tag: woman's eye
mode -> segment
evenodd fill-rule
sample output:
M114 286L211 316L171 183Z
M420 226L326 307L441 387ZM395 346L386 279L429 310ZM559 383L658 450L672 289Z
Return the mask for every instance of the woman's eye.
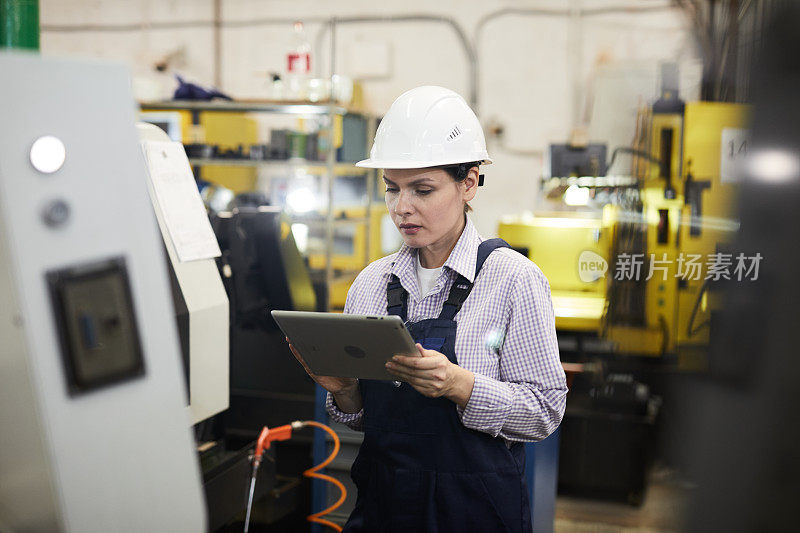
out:
M395 188L391 188L387 187L386 190L387 193L391 192L392 193L396 192L399 190Z
M432 192L432 190L417 190L418 194L422 195L426 195Z

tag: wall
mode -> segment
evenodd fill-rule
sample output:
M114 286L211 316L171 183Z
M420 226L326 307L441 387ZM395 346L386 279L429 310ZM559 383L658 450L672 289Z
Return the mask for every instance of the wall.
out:
M486 168L487 182L475 201L473 219L484 236L494 235L500 215L535 209L540 202L538 182L542 172L542 153L550 142L564 142L574 125L585 123L594 140L627 145L631 135L636 104L649 101L656 95L658 61L679 60L686 71L686 88L693 94L698 62L683 16L665 1L625 0L518 1L508 0L441 0L436 3L412 0L400 4L345 0L330 3L317 0L221 0L221 50L219 80L222 89L235 97L266 98L265 83L268 71L281 72L292 36L291 19L304 19L313 48L315 67L323 76L329 74L329 36L322 21L330 17L379 16L425 14L455 19L475 48L479 66L479 114L484 124L496 123L504 126L504 139L490 139L489 151L497 163ZM178 50L177 70L206 86L214 83L214 0L41 0L42 50L45 54L108 58L128 63L137 77L136 91L169 93L173 83L169 74L155 74L151 65L161 57ZM390 48L390 76L364 80L367 107L380 114L400 92L420 84L443 84L468 97L470 86L469 61L454 30L440 22L337 24L335 70L345 75L359 63L357 55L365 43L385 43ZM655 7L652 11L583 16L511 14L490 19L475 36L481 18L502 9L596 9L610 6ZM159 23L193 22L178 29L159 29ZM237 22L251 23L262 20L262 24L237 27Z

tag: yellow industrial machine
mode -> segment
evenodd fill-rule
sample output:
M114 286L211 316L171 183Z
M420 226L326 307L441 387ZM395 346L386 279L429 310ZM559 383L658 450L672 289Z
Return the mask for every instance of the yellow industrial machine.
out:
M370 210L369 228L365 215L367 209L363 206L353 207L335 210L334 243L332 262L334 270L345 271L360 270L368 263L382 257L381 248L381 233L380 228L384 217L388 216L384 204L374 204ZM324 269L326 260L324 254L317 251L324 249L325 228L324 223L314 224L309 229L309 266L313 269Z
M338 273L330 289L330 306L332 310L343 310L348 290L358 273L369 263L396 251L401 244L400 237L387 213L385 205L381 203L373 203L369 211L369 225L367 221L365 205L341 209L336 209L335 216L332 263L334 270ZM309 266L313 269L325 269L326 255L320 251L324 249L325 233L325 223L308 224L308 243L308 256ZM295 227L304 223L294 223Z
M234 150L241 146L248 147L258 142L258 133L257 122L246 114L233 112L201 112L186 110L149 110L139 113L142 120L159 124L167 124L176 131L173 139L188 144L200 143L217 146L221 150ZM216 164L201 167L196 174L198 178L229 189L236 194L254 190L257 177L257 167L227 166ZM195 124L193 120L193 112L199 115Z
M678 354L681 366L692 369L702 364L702 347L707 344L711 307L706 279L715 254L723 252L739 226L731 217L736 186L735 160L746 151L747 106L736 104L701 102L684 104L676 100L665 105L663 100L640 114L639 134L634 148L633 185L617 186L600 176L591 188L617 191L606 204L586 212L551 212L503 219L499 227L499 236L534 260L550 281L558 330L579 332L596 331L600 337L613 341L616 353L651 356ZM571 177L569 183L581 183L585 178ZM583 275L594 271L594 278Z
M602 277L588 282L582 280L579 273L579 265L583 252L590 251L603 259L607 258L611 243L611 229L608 220L601 215L594 216L575 212L548 212L539 214L504 218L499 225L499 235L519 251L534 260L547 276L551 288L557 329L575 331L596 331L600 329L605 303L606 286Z

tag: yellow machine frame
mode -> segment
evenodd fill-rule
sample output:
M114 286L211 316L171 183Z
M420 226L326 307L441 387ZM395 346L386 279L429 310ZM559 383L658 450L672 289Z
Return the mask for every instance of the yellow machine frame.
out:
M708 328L689 333L689 320L696 305L694 325L707 323L712 309L705 295L700 295L704 279L695 280L677 275L678 260L681 255L702 255L704 263L709 254L717 252L720 245L731 241L739 224L732 218L737 184L720 180L723 130L746 128L749 107L739 104L698 102L686 104L683 113L646 113L637 148L652 154L664 163L660 166L640 160L633 163L640 182L641 213L624 212L617 206L607 204L601 216L583 213L551 212L525 217L509 217L500 222L498 234L513 246L528 249L530 257L543 271L551 283L557 330L597 331L599 335L613 342L617 353L650 356L677 353L682 367L695 369L703 364L697 349L708 343ZM644 233L642 280L648 275L651 257L659 261L652 277L643 282L644 305L635 323L616 320L609 310L612 278L617 274L614 253L630 252L619 240L623 224L633 221ZM585 249L596 253L609 263L604 280L588 284L580 280L577 273L578 257ZM684 188L689 174L694 187L698 187L702 216L692 219L692 206L687 203ZM662 141L672 138L672 147L662 146Z

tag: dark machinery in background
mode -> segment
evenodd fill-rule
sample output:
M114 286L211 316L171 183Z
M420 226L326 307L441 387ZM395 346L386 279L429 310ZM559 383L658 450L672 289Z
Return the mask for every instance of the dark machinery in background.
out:
M599 373L590 376L589 372L582 375L583 381L572 382L568 409L561 426L558 481L559 491L563 493L596 496L624 501L634 505L642 504L646 487L646 471L653 460L656 422L662 400L652 393L647 385L636 380L633 374Z
M607 156L607 148L605 144L589 144L585 146L577 147L567 144L551 144L549 150L550 170L551 176L598 176L602 174L606 166Z
M230 407L201 430L235 448L247 445L255 440L263 426L275 427L294 420L314 420L315 385L291 355L284 337L268 312L274 309L318 311L316 294L303 259L296 246L289 221L279 208L264 205L264 200L250 196L235 199L232 210L213 214L211 220L222 252L218 265L230 303ZM310 485L301 483L300 473L312 466L312 439L309 433L274 446L274 464L266 460L262 468L274 471L276 483L262 482L263 473L259 473L259 482L251 520L254 526L276 531L292 531L308 527L305 518L310 508ZM240 480L245 483L249 471ZM260 497L269 490L269 497ZM241 510L245 502L238 501Z
M799 255L796 243L800 218L797 206L800 201L800 108L797 104L797 88L800 81L799 37L800 9L795 2L785 2L763 34L756 36L764 42L752 78L754 101L751 143L737 207L742 226L735 247L765 257L759 279L749 283L729 282L720 289L726 306L711 322L711 348L708 371L681 390L686 426L680 428L688 470L698 485L686 522L688 532L719 531L732 532L797 531L796 503L800 497L800 432L795 422L800 404L797 383L800 367L797 348L800 343L800 285L797 278Z

